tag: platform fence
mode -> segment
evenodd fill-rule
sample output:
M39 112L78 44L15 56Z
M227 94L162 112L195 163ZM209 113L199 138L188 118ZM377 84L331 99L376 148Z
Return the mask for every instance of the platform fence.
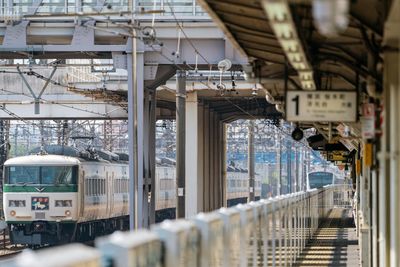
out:
M25 251L17 256L10 266L15 267L60 267L64 266L73 267L77 266L94 267L132 267L157 266L162 267L197 266L201 267L216 266L288 266L295 262L317 229L320 221L327 218L332 209L338 205L347 205L351 198L347 193L351 190L346 186L338 185L296 193L239 205L229 208L222 208L210 213L201 213L191 219L167 221L152 226L150 230L140 230L133 232L117 232L111 235L96 239L94 248L79 244L73 244L36 251Z

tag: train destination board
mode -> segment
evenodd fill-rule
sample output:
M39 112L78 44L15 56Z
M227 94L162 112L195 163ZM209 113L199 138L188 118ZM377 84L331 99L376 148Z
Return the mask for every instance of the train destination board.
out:
M293 121L316 122L353 122L357 121L357 93L354 91L324 91L320 90L316 91L306 91L288 90L286 94L286 121Z

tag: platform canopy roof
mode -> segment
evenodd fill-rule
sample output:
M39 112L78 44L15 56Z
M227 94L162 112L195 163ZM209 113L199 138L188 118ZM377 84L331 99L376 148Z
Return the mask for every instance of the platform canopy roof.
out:
M288 89L300 89L301 85L295 68L286 60L287 56L274 31L266 11L275 2L288 2L298 36L304 48L306 56L312 68L317 89L353 89L370 79L376 82L379 88L381 84L381 73L375 68L382 60L380 53L382 46L382 38L385 19L389 9L389 1L369 0L362 0L350 1L350 23L346 30L336 37L328 38L320 34L314 24L312 10L312 1L267 1L255 0L251 1L245 0L198 0L201 4L237 48L254 62L252 71L261 81L266 80L266 86L270 88L273 94L278 97L283 95L283 83L267 82L272 78L285 78L285 63L288 62Z
M349 1L348 27L336 36L327 37L319 32L313 16L312 6L315 1L300 0L198 0L202 6L224 32L238 50L248 57L251 65L247 71L250 77L255 77L255 81L263 85L270 93L276 101L284 102L285 90L299 89L326 90L356 90L360 92L359 97L369 97L382 90L382 52L384 48L383 39L384 24L391 7L391 1L371 0L359 0ZM288 50L282 43L293 39L297 40L306 62L306 69L311 71L313 86L306 88L298 66L294 65ZM326 137L328 133L328 124L320 123L300 123L301 127L305 128L317 126L319 131ZM348 126L353 128L353 134L360 135L360 126L357 122ZM284 27L293 26L295 35L285 36ZM286 5L289 14L280 15L278 5ZM340 124L335 122L331 128L334 137L339 134L336 128Z

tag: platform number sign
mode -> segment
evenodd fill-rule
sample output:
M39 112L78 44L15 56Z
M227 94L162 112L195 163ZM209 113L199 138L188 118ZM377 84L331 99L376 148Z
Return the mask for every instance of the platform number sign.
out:
M293 121L316 122L353 122L357 121L357 93L354 91L324 91L320 90L316 91L298 91L291 90L286 92L286 121Z

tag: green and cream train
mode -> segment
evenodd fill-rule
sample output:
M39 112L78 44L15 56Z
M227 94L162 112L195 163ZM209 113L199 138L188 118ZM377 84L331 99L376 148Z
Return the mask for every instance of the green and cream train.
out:
M35 245L64 243L65 242L90 240L100 233L107 234L117 230L127 229L129 225L128 208L129 204L128 189L128 164L111 153L101 157L87 153L79 153L69 147L70 155L39 154L13 158L6 161L4 165L3 199L4 215L10 231L11 243Z

